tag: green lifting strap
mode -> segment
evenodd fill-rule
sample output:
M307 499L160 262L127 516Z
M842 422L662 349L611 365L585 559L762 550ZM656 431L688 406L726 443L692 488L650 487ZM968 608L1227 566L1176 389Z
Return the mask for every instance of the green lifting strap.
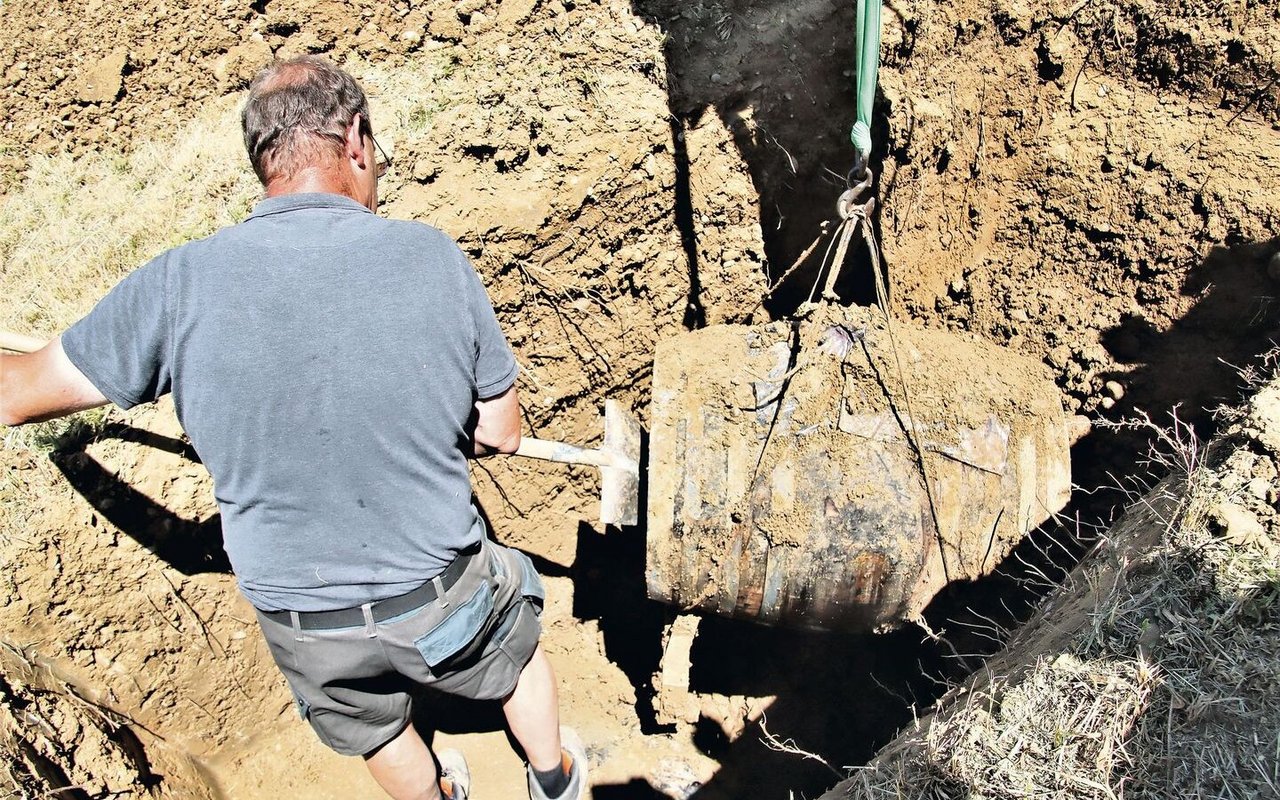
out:
M860 159L865 160L869 157L872 147L870 124L878 74L881 28L880 17L882 0L857 0L856 50L857 65L856 82L856 120L851 133L851 139Z

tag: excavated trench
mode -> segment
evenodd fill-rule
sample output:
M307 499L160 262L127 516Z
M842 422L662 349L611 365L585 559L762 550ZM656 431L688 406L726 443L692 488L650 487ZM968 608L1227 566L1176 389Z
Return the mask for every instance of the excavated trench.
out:
M1264 81L1248 82L1234 65L1250 61L1274 77L1276 57L1245 36L1239 19L1221 31L1222 49L1175 35L1185 20L1146 3L1113 4L1114 18L1013 7L987 16L970 7L892 6L885 84L875 128L879 233L896 312L956 331L974 331L1053 366L1066 408L1095 422L1071 450L1077 492L1058 518L1033 532L985 579L951 585L925 611L928 633L913 625L885 635L850 636L767 629L716 617L702 621L692 652L692 692L710 695L777 696L767 713L768 731L782 731L800 750L839 756L842 767L861 764L950 684L979 666L1079 560L1141 487L1158 478L1145 458L1153 433L1121 422L1141 416L1206 441L1213 431L1212 407L1237 400L1245 372L1276 345L1277 184L1264 171L1278 159L1275 98ZM770 286L833 221L834 203L852 156L846 133L852 113L852 6L733 2L699 17L657 0L635 6L667 32L671 108L687 130L713 116L730 129L756 186ZM696 725L695 742L720 762L720 773L696 797L734 797L777 780L777 750L758 735L743 736L704 714ZM1218 128L1233 144L1213 154L1204 172L1164 157L1168 150L1207 151L1194 128L1165 130L1152 141L1124 141L1123 120L1147 105L1149 132L1163 114L1142 93L1180 91L1189 117ZM775 317L789 315L822 277L815 257L785 278L766 306ZM807 796L831 784L826 767L791 755L785 786ZM875 299L869 260L859 253L838 288L846 301L867 305ZM1261 154L1229 132L1229 123L1254 109L1260 118L1252 129L1267 143ZM1261 196L1248 183L1216 182L1229 162L1264 180ZM650 669L657 649L636 647L631 655ZM636 616L635 627L656 636L657 620ZM1141 178L1163 173L1159 200ZM1051 134L1055 114L1070 119L1074 129ZM1262 208L1247 209L1240 197L1266 198ZM1108 109L1108 89L1129 93ZM1198 104L1210 84L1216 89L1209 108ZM739 30L755 34L735 47Z
M149 112L176 125L186 107L237 89L267 53L322 52L360 64L397 140L387 213L434 222L456 237L477 264L522 364L526 421L538 434L587 443L599 437L598 403L611 396L646 414L654 342L693 327L788 316L810 293L824 248L763 297L830 221L851 160L853 4L828 1L434 2L421 7L341 3L278 0L229 7L226 18L183 7L171 21L104 5L81 17L3 9L17 37L0 61L16 101L5 144L90 155L143 126ZM1206 409L1235 397L1243 370L1271 347L1280 321L1274 300L1280 207L1275 16L1256 3L1234 10L1133 0L1061 9L1050 3L919 2L888 6L875 126L876 221L894 313L932 327L979 336L1049 365L1067 410L1099 422L1176 413L1203 437L1214 425ZM347 762L324 760L295 718L222 561L205 478L165 409L138 412L45 457L5 451L19 513L5 518L5 561L25 565L6 579L5 638L23 657L4 666L6 760L45 770L45 790L95 777L94 789L155 790L168 797L232 797L357 797L369 791ZM645 528L603 531L597 524L594 475L505 462L477 465L478 499L501 539L529 552L550 586L546 646L561 673L565 714L596 746L596 799L816 795L870 756L951 681L974 669L1103 530L1144 472L1142 431L1096 425L1071 450L1076 494L1059 521L1033 532L987 579L949 587L925 611L927 627L856 636L773 629L706 617L691 650L696 722L665 723L654 696L665 631L678 611L645 597ZM522 783L492 709L423 698L418 722L486 762L494 776L477 796L507 796ZM115 104L69 96L77 88L20 48L52 56L69 49L86 70L104 63L90 42L104 24L132 43ZM74 711L45 708L65 684L118 717L70 729ZM873 298L868 259L856 253L838 290L849 303ZM146 751L111 743L126 722ZM61 683L31 679L42 663L58 664ZM5 155L6 180L20 192L23 167ZM30 321L15 304L1 308L6 328ZM72 274L87 302L104 288ZM836 768L775 746L787 740ZM65 122L54 137L37 123Z

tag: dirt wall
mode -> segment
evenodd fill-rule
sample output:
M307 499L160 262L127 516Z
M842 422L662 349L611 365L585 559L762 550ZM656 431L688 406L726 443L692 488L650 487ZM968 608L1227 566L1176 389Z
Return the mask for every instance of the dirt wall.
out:
M1276 326L1267 265L1280 223L1276 95L1280 58L1275 45L1277 10L1261 2L1211 10L1209 4L1087 3L1070 8L1025 3L948 6L921 4L889 18L882 83L888 121L882 230L900 307L917 317L972 330L1044 359L1056 370L1070 407L1091 414L1170 406L1205 407L1221 397L1224 376L1214 356L1233 361L1261 352L1255 344ZM1106 381L1122 386L1126 402L1107 403Z

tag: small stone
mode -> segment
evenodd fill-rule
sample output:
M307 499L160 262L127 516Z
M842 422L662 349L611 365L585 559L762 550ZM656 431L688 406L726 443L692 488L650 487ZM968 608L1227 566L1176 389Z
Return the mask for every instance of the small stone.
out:
M1064 142L1051 146L1046 153L1052 158L1064 165L1070 165L1074 159L1074 148L1068 143Z
M416 44L420 42L422 37L418 31L410 29L401 33L400 38L404 41L410 44Z
M1118 400L1122 399L1125 393L1124 388L1118 381L1111 380L1105 382L1103 389L1106 394L1114 400Z
M1015 309L1010 312L1010 317L1015 321L1023 323L1028 322L1030 318L1026 310L1018 308L1020 309Z
M1100 399L1099 405L1105 410L1109 410L1115 407L1116 402L1113 398L1109 397L1104 397Z
M1072 415L1067 422L1068 437L1071 444L1073 445L1078 442L1090 433L1092 428L1092 423L1089 417L1082 415Z
M216 61L213 67L214 77L220 82L247 83L258 70L270 63L273 55L269 46L259 38L255 39L232 47Z
M435 178L439 173L439 169L437 165L430 160L425 158L421 158L416 161L414 165L412 174L415 181L422 182L426 182Z
M1270 482L1262 478L1254 478L1246 484L1247 491L1256 498L1262 501L1267 502L1271 493L1271 487Z
M1265 529L1254 514L1241 506L1230 502L1223 502L1215 510L1215 515L1223 527L1223 537L1229 542L1239 545L1247 545L1263 541L1266 537Z
M123 87L123 72L127 62L127 50L116 50L87 68L82 74L76 88L76 98L85 103L112 103L119 95Z
M1070 348L1065 345L1059 345L1051 350L1048 355L1048 362L1055 368L1060 370L1065 368L1071 360L1071 355Z

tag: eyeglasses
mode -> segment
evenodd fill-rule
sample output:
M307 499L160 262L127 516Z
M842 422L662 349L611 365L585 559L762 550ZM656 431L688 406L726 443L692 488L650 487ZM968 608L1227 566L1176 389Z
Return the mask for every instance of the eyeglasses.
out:
M368 120L361 118L361 127L363 135L367 135L374 144L377 154L380 158L375 157L375 163L376 177L381 178L385 175L392 163L391 159L383 149L374 136L371 125Z
M376 177L381 178L384 176L392 164L392 159L383 149L370 130L368 133L370 140L374 143L377 153L375 160Z

